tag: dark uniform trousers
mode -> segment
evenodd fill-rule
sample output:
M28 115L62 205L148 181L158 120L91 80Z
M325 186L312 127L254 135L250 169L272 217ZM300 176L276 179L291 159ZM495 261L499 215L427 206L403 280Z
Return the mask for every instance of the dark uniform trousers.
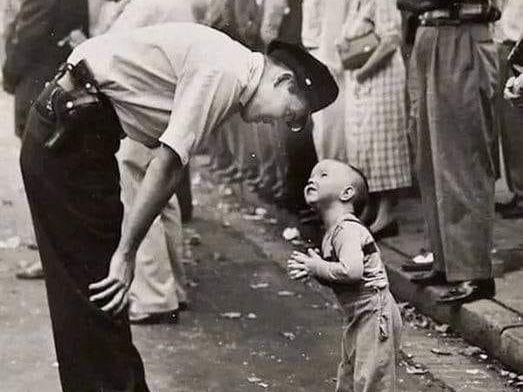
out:
M103 278L107 275L111 257L119 241L123 210L120 200L119 171L114 155L119 146L119 135L120 125L111 105L107 102L104 109L99 111L99 115L82 122L58 151L51 151L42 146L44 138L56 129L57 124L44 117L33 107L30 112L20 158L23 177L45 275L47 292L61 383L64 392L147 392L143 366L140 356L132 343L130 328L126 312L111 318L88 300L88 285ZM47 94L51 87L45 89L41 96Z

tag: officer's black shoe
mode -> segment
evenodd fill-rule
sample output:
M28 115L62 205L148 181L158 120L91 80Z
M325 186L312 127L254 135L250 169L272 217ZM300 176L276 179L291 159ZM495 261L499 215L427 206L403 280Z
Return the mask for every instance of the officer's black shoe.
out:
M433 270L429 272L424 272L413 275L410 279L413 283L424 285L437 285L446 283L446 275L442 272Z
M454 287L449 288L447 292L441 295L437 302L444 304L450 304L466 303L481 299L492 299L495 295L495 280L491 278L489 279L465 281Z

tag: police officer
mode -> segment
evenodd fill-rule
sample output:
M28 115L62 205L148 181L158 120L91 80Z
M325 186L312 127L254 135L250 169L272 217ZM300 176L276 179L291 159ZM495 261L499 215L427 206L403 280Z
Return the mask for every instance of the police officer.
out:
M133 278L136 251L149 226L173 194L182 170L201 141L233 113L239 111L244 120L250 122L269 122L282 118L293 126L302 126L310 114L330 104L337 97L338 89L326 67L297 46L278 42L270 44L266 55L253 52L216 30L195 24L172 23L101 36L86 41L74 50L62 72L44 90L31 110L21 153L21 166L44 270L62 387L65 392L89 392L111 390L140 392L148 390L140 357L133 345L126 313L128 291ZM131 209L124 214L120 199L118 166L114 157L122 134L158 151L150 162Z

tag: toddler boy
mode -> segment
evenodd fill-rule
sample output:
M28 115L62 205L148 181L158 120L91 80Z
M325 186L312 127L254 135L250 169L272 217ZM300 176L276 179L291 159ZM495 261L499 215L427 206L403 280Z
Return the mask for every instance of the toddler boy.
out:
M306 254L295 251L288 262L289 274L292 279L299 280L313 277L333 289L347 318L343 333L341 361L338 368L336 392L356 392L371 391L375 392L396 391L396 365L402 324L399 309L389 290L388 281L379 251L370 232L357 218L368 197L368 186L365 178L357 169L336 160L322 160L314 168L304 191L307 203L319 212L328 229L322 242L322 257L312 250Z

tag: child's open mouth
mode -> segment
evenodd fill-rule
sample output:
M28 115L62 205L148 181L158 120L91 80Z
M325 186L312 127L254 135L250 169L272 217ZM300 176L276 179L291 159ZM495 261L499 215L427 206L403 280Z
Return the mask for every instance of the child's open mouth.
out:
M309 193L317 192L317 187L314 183L310 182L305 186L305 190L304 188L306 194L311 194Z

